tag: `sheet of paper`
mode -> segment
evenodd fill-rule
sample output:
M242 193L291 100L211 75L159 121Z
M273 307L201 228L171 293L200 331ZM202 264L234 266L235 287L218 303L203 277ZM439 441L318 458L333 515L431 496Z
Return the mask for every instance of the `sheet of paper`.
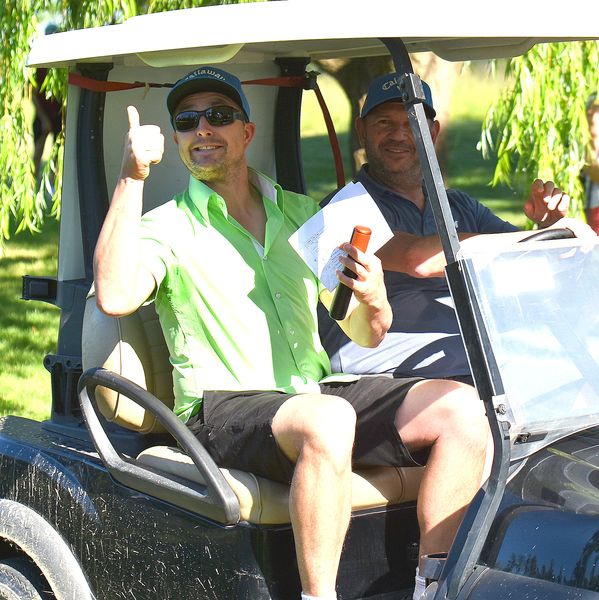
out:
M332 292L339 283L335 271L343 267L338 257L344 253L338 248L342 243L349 242L354 226L358 225L370 227L372 233L368 248L368 253L374 253L391 238L393 234L379 208L361 183L350 183L342 188L325 207L300 227L289 239L290 243L324 285Z

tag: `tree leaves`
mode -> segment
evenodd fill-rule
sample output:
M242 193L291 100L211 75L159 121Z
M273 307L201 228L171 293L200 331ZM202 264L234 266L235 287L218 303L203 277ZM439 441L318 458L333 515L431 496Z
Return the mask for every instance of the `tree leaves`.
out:
M40 32L40 26L43 21L54 20L63 29L77 29L119 23L134 15L207 5L226 4L259 0L101 0L3 0L0 4L0 94L2 143L0 147L0 252L5 241L14 233L24 229L37 231L46 215L59 216L63 158L64 138L61 133L54 142L48 159L40 176L36 179L34 171L32 120L28 109L35 84L35 70L26 67L26 60L33 40ZM47 96L64 103L67 91L67 74L65 69L49 69L42 90Z
M587 158L589 134L585 107L589 97L599 86L599 41L539 44L523 56L512 58L506 65L506 80L512 82L487 113L481 136L481 145L484 156L496 155L497 159L492 184L505 183L527 196L529 185L536 177L553 180L574 199L570 215L584 218L584 197L580 174Z

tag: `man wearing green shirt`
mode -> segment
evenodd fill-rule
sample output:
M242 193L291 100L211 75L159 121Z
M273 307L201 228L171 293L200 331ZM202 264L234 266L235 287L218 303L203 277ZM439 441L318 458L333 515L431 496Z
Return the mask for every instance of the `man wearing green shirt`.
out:
M140 125L137 110L129 106L129 130L120 176L97 244L94 265L98 307L111 316L130 314L146 301L154 299L171 356L177 412L221 466L238 468L291 484L290 509L304 598L335 598L335 583L340 555L351 512L351 465L417 465L410 453L431 450L418 496L422 554L448 550L465 508L480 485L487 454L488 429L482 406L472 387L455 382L413 379L361 378L333 374L318 336L316 310L319 301L328 306L332 297L289 245L288 237L319 209L312 199L283 190L267 177L248 168L245 153L256 131L239 79L215 67L200 67L177 82L166 99L180 156L191 175L187 190L141 218L143 187L152 163L160 162L165 142L158 126ZM370 348L381 342L392 320L379 259L346 243L343 263L358 275L354 280L339 272L338 279L353 290L354 301L342 326L352 340Z

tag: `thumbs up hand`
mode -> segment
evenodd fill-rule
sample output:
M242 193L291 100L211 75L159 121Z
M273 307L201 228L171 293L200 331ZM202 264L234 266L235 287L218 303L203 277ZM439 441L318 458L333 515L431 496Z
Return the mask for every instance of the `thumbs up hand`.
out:
M158 126L152 125L140 125L140 118L137 109L133 106L128 106L127 109L129 125L129 129L126 140L121 170L121 177L135 179L144 181L148 176L151 164L160 163L164 150L164 138Z

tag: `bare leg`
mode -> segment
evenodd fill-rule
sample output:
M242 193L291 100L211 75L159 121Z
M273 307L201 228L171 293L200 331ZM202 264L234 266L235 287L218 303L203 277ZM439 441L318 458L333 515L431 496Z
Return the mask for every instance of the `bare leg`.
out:
M420 529L420 557L427 554L448 551L468 505L488 473L483 473L491 462L486 460L490 439L487 420L484 414L484 406L471 386L451 381L439 380L421 381L412 388L396 415L396 425L403 441L411 451L429 447L431 451L420 487L418 499L418 517Z
M296 464L290 492L290 512L295 541L299 572L304 592L310 595L323 596L334 592L341 551L351 512L351 454L355 432L355 411L346 401L334 396L308 394L294 397L285 402L275 416L272 427L275 438L283 451Z

